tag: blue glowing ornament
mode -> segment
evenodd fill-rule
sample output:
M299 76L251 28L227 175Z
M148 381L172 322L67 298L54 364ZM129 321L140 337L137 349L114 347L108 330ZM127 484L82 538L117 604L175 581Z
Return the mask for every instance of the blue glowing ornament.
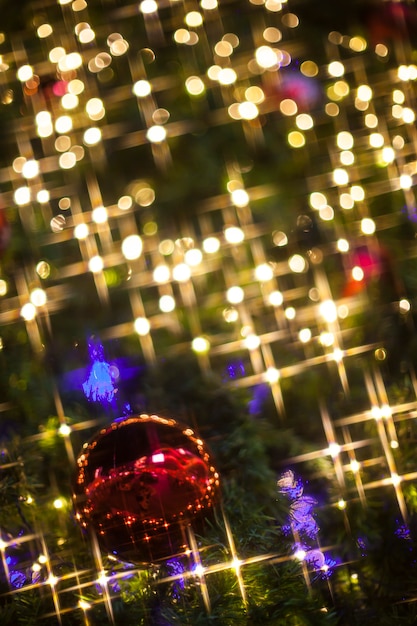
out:
M321 550L317 547L312 548L308 543L308 540L315 540L320 530L314 517L314 507L318 502L311 496L304 494L304 488L301 480L295 476L293 470L286 470L277 482L278 490L290 500L289 515L289 523L282 527L283 532L287 535L292 534L304 541L303 543L297 542L293 544L294 553L301 552L305 554L303 558L310 568L326 579L330 574L336 562L327 558Z
M117 388L115 388L113 370L111 366L105 359L103 346L99 340L92 336L89 340L88 347L91 364L88 379L82 384L84 393L88 400L93 401L111 403L114 399Z
M167 570L169 575L175 579L172 585L172 597L177 600L181 599L181 595L185 588L185 580L184 575L186 571L185 565L180 559L176 558L171 558L165 562L165 566Z

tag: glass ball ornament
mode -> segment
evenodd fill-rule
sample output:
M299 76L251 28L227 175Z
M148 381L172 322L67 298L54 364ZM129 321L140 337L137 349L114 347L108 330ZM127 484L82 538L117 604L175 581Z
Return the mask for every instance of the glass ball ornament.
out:
M73 500L76 519L85 530L96 535L100 548L114 555L121 560L139 564L151 564L188 550L188 527L199 534L203 528L205 517L212 515L219 493L219 477L212 463L210 455L201 439L189 428L182 426L174 420L154 415L143 414L118 419L100 431L90 442L85 444L77 460L77 468L73 489Z

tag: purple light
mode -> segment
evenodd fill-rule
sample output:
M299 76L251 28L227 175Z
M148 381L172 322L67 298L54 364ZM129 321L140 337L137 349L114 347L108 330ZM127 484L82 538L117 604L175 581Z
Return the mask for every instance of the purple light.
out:
M289 523L282 526L282 530L286 536L291 534L300 538L301 543L298 541L293 544L294 556L306 562L314 571L327 578L331 573L332 569L336 563L330 559L326 558L322 551L317 547L311 547L307 542L308 539L313 540L317 538L319 528L313 516L314 512L314 506L318 503L314 498L303 493L304 489L301 480L295 476L293 470L286 470L277 482L278 490L288 498L291 503L289 509Z
M100 341L94 337L90 337L88 345L89 355L92 362L88 378L82 385L84 393L88 400L102 402L111 403L117 391L114 384L115 379L114 375L118 368L113 368L109 363L105 361L104 354L104 348Z

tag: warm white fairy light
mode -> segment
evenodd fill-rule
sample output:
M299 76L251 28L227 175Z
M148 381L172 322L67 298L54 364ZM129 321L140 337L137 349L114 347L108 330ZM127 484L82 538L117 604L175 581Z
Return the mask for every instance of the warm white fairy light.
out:
M360 463L355 459L351 461L350 465L350 469L353 473L357 473L360 469Z
M398 304L400 312L400 313L404 314L408 313L411 309L411 304L409 300L404 298L400 300Z
M271 366L270 368L269 366L265 373L265 378L268 383L273 384L279 381L281 377L281 375L280 371L276 368Z
M19 68L17 72L17 77L19 81L24 82L28 81L29 80L33 77L33 68L29 65L24 65L20 67Z
M402 119L403 111L403 107L397 104L394 104L391 109L392 117L395 119L400 120Z
M62 436L66 437L70 435L71 433L71 427L67 424L61 424L58 430L59 434Z
M63 169L69 169L73 168L76 164L76 157L74 153L72 152L65 152L58 158L59 167Z
M131 196L124 196L120 197L117 203L118 208L124 211L125 211L131 208L133 204L133 201Z
M26 186L22 186L15 190L14 195L14 201L18 206L22 206L30 203L31 197L30 189Z
M392 473L391 474L391 481L394 486L397 486L401 483L402 479L403 478L396 473L394 472Z
M244 297L244 293L243 289L239 286L233 286L228 289L226 293L226 300L232 304L237 304L243 301Z
M26 321L30 321L34 319L36 317L37 311L35 306L33 303L29 302L22 306L20 313L21 317Z
M347 504L345 500L342 498L341 497L338 501L337 506L340 510L342 510L346 509Z
M347 171L345 169L341 168L336 168L333 172L333 179L336 185L347 185L349 182L349 175Z
M133 260L137 259L141 256L143 247L141 236L133 234L128 236L122 241L121 248L122 253L127 260Z
M340 77L344 75L345 70L344 65L340 62L338 61L334 61L329 64L327 69L330 76L335 77Z
M164 295L160 297L159 302L159 307L161 311L167 313L171 312L175 309L176 305L175 298L169 295Z
M412 187L413 183L412 177L408 174L402 174L400 177L399 181L401 189L409 189Z
M345 150L340 153L340 160L341 164L347 166L352 165L355 161L355 157L354 155L351 151Z
M314 209L318 210L322 208L327 205L327 198L323 193L319 192L312 192L309 197L309 202L311 207Z
M388 146L384 146L382 150L381 155L383 162L387 164L392 163L395 159L395 152L393 148Z
M75 70L80 67L81 67L82 63L82 57L79 53L75 52L71 52L71 53L64 55L59 59L58 63L58 67L59 71L64 72L69 72Z
M218 72L217 71L216 79L220 84L225 85L230 85L236 82L237 78L237 75L234 69L230 68L220 68Z
M283 295L280 291L276 290L274 290L269 294L268 299L269 303L273 306L276 307L280 306L283 302Z
M291 270L295 273L302 273L306 271L307 267L307 263L306 259L302 256L298 254L293 254L288 260L288 264Z
M371 147L376 148L382 148L384 144L384 138L382 134L380 133L374 132L376 133L371 133L369 137L369 143Z
M299 330L298 336L299 338L302 343L307 343L311 340L312 336L312 333L310 328L303 328Z
M341 193L339 199L340 204L341 208L345 210L349 210L353 208L354 206L354 200L351 195L350 193Z
M40 307L45 305L47 300L47 296L45 291L40 288L36 288L30 292L30 302L37 307Z
M134 328L136 333L140 336L144 336L148 334L149 334L151 326L149 321L147 318L143 317L137 317L134 322Z
M170 280L170 276L171 274L170 269L167 265L161 264L155 267L153 271L153 277L154 281L161 284L166 283Z
M200 249L196 248L192 248L192 249L186 251L184 255L184 260L189 266L194 267L195 267L201 264L203 259L203 255Z
M85 87L85 85L83 81L77 78L70 80L67 86L68 92L74 95L79 95L84 91Z
M239 314L236 308L232 307L228 307L223 310L222 315L226 322L230 324L234 323L235 322L239 319Z
M338 147L343 150L349 150L353 147L354 143L354 139L352 134L350 132L346 131L342 131L337 134L336 140Z
M252 120L258 117L259 113L259 110L255 103L246 101L245 101L238 104L237 108L238 112L240 118L246 120Z
M88 236L89 232L89 228L87 224L83 223L76 225L73 232L74 232L75 239L76 238L80 240L84 239Z
M195 337L192 341L191 346L193 351L197 353L205 353L209 351L210 347L210 342L204 337Z
M200 4L203 9L206 10L213 10L217 8L218 6L218 1L216 0L201 0Z
M152 143L161 143L167 138L167 133L166 128L160 125L154 125L147 129L146 135L147 139Z
M127 53L129 46L128 42L122 38L112 41L109 48L112 55L116 57L121 56Z
M173 37L175 42L179 44L189 44L191 41L191 33L186 29L182 28L175 30Z
M296 310L295 308L290 306L285 309L284 312L285 317L289 320L294 320L296 316Z
M94 208L91 215L93 221L98 224L102 224L106 222L108 219L108 213L107 208L101 205L99 206Z
M374 233L376 229L376 225L373 219L369 218L363 218L361 221L361 230L364 234L369 235L370 235Z
M52 587L56 586L59 580L59 578L51 573L48 577L47 579L47 583Z
M331 356L333 360L337 363L340 363L343 359L345 355L344 351L339 348L335 348Z
M391 417L392 415L392 410L390 406L386 404L382 404L380 408L380 415L385 419L387 419Z
M273 278L274 274L273 268L268 263L264 263L259 265L255 268L255 277L258 281L263 282L269 281Z
M90 127L84 132L83 137L83 141L87 146L94 145L95 145L101 141L102 135L101 131L99 128L95 127Z
M319 209L319 217L324 221L330 221L334 219L334 212L333 208L329 205L327 205Z
M297 127L301 130L308 130L314 127L314 123L313 119L309 114L303 113L296 116L296 120L295 120Z
M365 191L363 187L359 185L353 185L350 189L350 193L355 202L359 202L364 200L365 196Z
M165 239L160 242L160 243L158 247L159 252L164 256L168 256L172 254L175 248L175 243L170 239Z
M202 246L204 251L208 254L213 254L217 252L219 250L220 246L220 241L217 237L211 236L213 237L207 237L207 238L203 240Z
M352 279L358 282L362 281L364 278L364 273L363 269L359 266L354 266L352 269L351 273Z
M373 95L373 91L369 85L362 84L364 85L360 85L357 89L357 98L363 102L367 102L371 100Z
M50 36L53 32L53 29L51 25L47 23L45 23L40 25L37 29L37 34L39 38L46 38Z
M250 351L256 350L260 345L261 341L260 337L253 333L249 333L245 338L243 342L246 348Z
M329 347L333 345L335 340L334 334L330 332L324 331L320 333L319 340L321 344L325 347Z
M67 133L71 130L73 126L73 122L71 117L67 115L65 115L57 118L55 122L55 128L56 132L63 134Z
M22 174L26 179L30 179L34 178L38 175L39 171L39 162L33 159L30 159L25 162L22 168Z
M92 98L87 101L85 108L86 112L90 119L97 120L101 119L104 115L105 111L103 101L99 98Z
M94 31L89 25L85 25L87 26L81 29L80 29L77 35L80 42L80 43L85 44L90 43L94 40L96 35Z
M63 109L68 110L72 110L77 108L79 103L79 99L78 96L70 93L67 93L62 96L61 101L61 105Z
M379 406L375 405L373 406L372 407L370 413L372 417L373 418L377 421L379 421L382 417L381 409Z
M255 58L257 63L261 68L268 69L278 66L280 60L280 56L276 50L267 45L263 45L255 50Z
M224 233L225 239L231 244L239 244L244 240L245 236L244 231L239 227L234 226L230 226L225 228Z
M63 499L59 497L60 498L56 498L53 502L53 507L56 509L60 509L64 508L64 504L65 504Z
M172 272L173 279L179 282L185 282L189 280L191 276L191 270L189 266L185 263L179 263L173 267Z
M282 100L279 105L280 110L282 114L288 116L292 116L296 115L298 111L298 107L295 101L287 98Z
M158 9L158 6L155 0L143 0L139 5L139 9L143 14L148 15L154 13L156 13Z
M205 85L203 81L200 77L196 76L189 76L185 82L185 86L189 94L196 96L203 94L205 90Z
M238 207L243 207L248 205L249 201L249 195L245 189L236 189L231 192L231 199L234 205Z
M94 273L99 273L104 267L104 262L101 256L97 255L95 255L89 260L88 265L89 270Z
M341 447L338 443L334 442L331 442L328 447L327 452L327 454L329 454L334 458L335 458L339 455L341 451Z
M288 133L287 139L290 146L294 148L300 148L304 146L306 142L305 136L301 132L297 131L292 131Z
M334 322L337 318L337 309L335 303L331 300L324 300L319 306L319 312L325 321L329 323Z
M349 249L350 248L349 243L346 239L342 238L338 240L336 245L338 250L343 253L347 252Z

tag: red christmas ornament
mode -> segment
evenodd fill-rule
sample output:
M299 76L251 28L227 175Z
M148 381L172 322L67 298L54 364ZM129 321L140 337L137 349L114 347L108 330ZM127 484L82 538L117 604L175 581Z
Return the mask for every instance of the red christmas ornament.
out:
M176 421L152 415L141 415L132 417L121 418L102 430L84 448L77 461L78 468L74 486L73 500L77 518L83 528L95 532L101 548L118 556L121 560L137 563L150 563L173 556L187 548L187 525L198 531L207 514L211 512L217 499L219 488L219 478L204 444L191 429L179 425Z

